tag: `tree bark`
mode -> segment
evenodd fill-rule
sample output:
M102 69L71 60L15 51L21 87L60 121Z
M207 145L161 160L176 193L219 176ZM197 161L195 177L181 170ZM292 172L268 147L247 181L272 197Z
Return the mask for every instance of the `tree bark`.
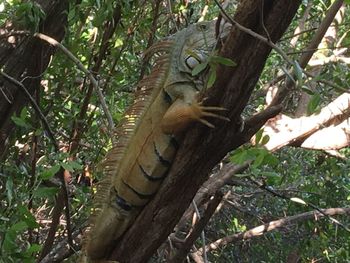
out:
M167 237L174 227L190 203L200 186L208 177L209 172L228 152L247 142L252 135L263 125L264 121L257 123L250 123L245 127L244 132L240 132L240 115L246 105L251 94L262 71L266 60L271 50L271 47L234 27L222 49L221 56L230 58L238 64L235 68L220 66L218 72L218 78L214 86L207 94L206 105L219 105L228 109L231 122L225 123L215 121L218 128L211 130L196 124L187 134L180 148L175 161L167 178L156 196L146 207L131 227L116 246L110 258L122 262L146 262ZM266 37L266 29L270 40L276 42L286 30L300 5L301 0L268 0L264 1L263 13L261 9L262 3L255 0L246 0L240 2L234 18L237 22L259 34Z
M3 36L19 29L13 21L7 21L5 25L0 28L0 69L12 77L22 82L31 95L39 87L41 79L41 75L47 67L51 57L55 51L53 47L43 41L31 36L21 35L15 35L8 37ZM10 120L12 115L19 112L27 104L28 100L18 87L7 81L0 77L1 88L0 99L0 161L5 154L9 136L15 127L14 123ZM35 2L39 5L46 14L45 18L39 25L39 32L50 36L58 41L62 40L65 34L65 28L67 24L68 0L36 0Z

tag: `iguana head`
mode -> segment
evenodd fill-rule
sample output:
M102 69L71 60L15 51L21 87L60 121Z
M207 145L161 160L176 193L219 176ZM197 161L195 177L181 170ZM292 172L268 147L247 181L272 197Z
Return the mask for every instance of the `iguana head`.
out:
M200 22L192 25L178 32L171 37L170 40L174 41L175 48L172 54L172 71L169 75L168 85L195 79L192 75L192 71L198 64L206 63L209 57L214 51L217 46L228 34L231 26L227 24L220 25L218 37L216 34L216 27L217 19L212 21Z

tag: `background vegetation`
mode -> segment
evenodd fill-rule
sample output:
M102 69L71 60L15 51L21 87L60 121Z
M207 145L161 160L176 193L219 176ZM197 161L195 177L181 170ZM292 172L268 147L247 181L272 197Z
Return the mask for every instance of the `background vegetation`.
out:
M349 158L349 90L350 73L349 69L350 19L349 6L344 3L317 49L312 50L314 54L307 67L300 65L301 58L330 10L335 1L304 1L288 30L277 44L292 61L299 61L289 73L289 64L274 50L270 56L253 94L242 115L243 120L263 109L276 88L283 86L290 76L295 80L294 87L283 102L283 114L269 122L264 130L259 132L252 141L232 152L214 169L208 181L226 178L220 188L224 198L192 249L187 259L201 262L350 262L349 210L343 210L346 215L329 217L320 214L305 218L302 213L329 208L349 208L350 195ZM111 145L108 123L95 90L87 77L65 54L58 50L42 75L17 78L22 82L27 78L41 78L40 85L33 95L54 135L57 149L37 113L30 103L10 115L15 128L6 138L6 147L1 148L0 181L0 262L34 262L44 258L49 251L57 255L56 261L74 262L80 246L81 233L86 224L96 183L100 180L99 164ZM119 121L126 107L131 103L135 85L152 67L142 59L142 53L156 41L200 20L210 20L218 16L219 8L211 1L110 1L83 0L70 2L63 44L97 78L115 125ZM22 30L38 32L41 22L47 15L36 1L2 0L0 4L0 24ZM166 262L170 254L181 246L181 241L198 221L198 215L192 206L186 213L175 232L152 259L156 262ZM323 122L317 131L301 132L294 138L292 134L312 123L308 116L320 116L329 104L342 95L347 95L348 104L337 117ZM248 239L237 238L203 251L203 247L221 238L226 238L278 219L287 219L292 216L300 216L300 220L282 224L279 230L253 235ZM329 126L340 129L348 139L338 147L333 140L339 137L326 134L317 139L313 147L302 145L308 137ZM69 203L62 215L56 213L60 194L62 181L57 177L58 173L63 173L67 186L63 194ZM194 206L203 214L209 199L197 199ZM227 14L233 14L238 1L228 1ZM2 89L0 94L10 102L12 98ZM50 229L55 223L57 227L51 235ZM302 68L314 76L307 76ZM326 148L316 146L329 143ZM228 170L239 167L239 172Z

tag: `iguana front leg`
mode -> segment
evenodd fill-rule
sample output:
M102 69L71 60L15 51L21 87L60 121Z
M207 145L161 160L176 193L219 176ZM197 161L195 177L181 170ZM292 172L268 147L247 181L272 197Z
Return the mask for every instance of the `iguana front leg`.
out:
M164 133L171 134L175 134L183 131L191 122L198 121L211 128L214 128L214 125L207 121L204 117L209 117L218 118L229 122L229 119L223 116L213 113L213 111L225 111L225 108L219 107L203 106L202 103L198 103L195 101L191 102L187 102L182 99L177 99L168 109L163 117L161 125Z

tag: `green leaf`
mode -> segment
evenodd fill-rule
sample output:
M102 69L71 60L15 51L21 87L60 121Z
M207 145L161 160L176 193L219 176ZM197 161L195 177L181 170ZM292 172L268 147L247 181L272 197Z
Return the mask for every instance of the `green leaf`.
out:
M264 162L265 157L267 153L266 152L262 150L257 156L252 165L253 168L256 168L264 164L263 162Z
M42 133L42 128L41 130L40 128L36 130L34 134L36 136L40 136Z
M276 185L280 183L281 177L278 173L274 172L264 172L260 174L264 175L263 176L267 177L267 184L270 185Z
M13 199L13 181L12 177L8 177L6 183L6 192L9 203L10 207Z
M201 63L196 66L195 67L192 71L192 76L196 76L197 75L204 70L205 70L206 66L207 68L208 62L203 62L205 63Z
M61 163L61 166L66 170L70 171L71 172L75 172L73 171L78 170L82 169L83 166L78 162L76 161L72 161L71 160Z
M75 161L68 161L68 162L74 170L79 170L83 168L83 167L79 162Z
M321 96L317 93L315 93L311 98L307 106L307 110L308 114L312 114L316 112L318 108L319 104L321 100Z
M209 76L207 84L207 88L211 88L215 82L217 76L216 73L216 67L211 67L210 70Z
M194 57L196 60L201 61L202 59L197 53L189 49L186 50L186 55L188 55Z
M236 164L241 164L248 160L249 158L247 151L248 150L237 149L239 150L235 151L234 156L233 154L230 158L230 161Z
M263 129L260 129L255 135L255 144L259 144L260 141L262 137L263 131Z
M303 82L303 71L298 62L296 61L294 61L293 66L294 72L296 76L298 81L298 85L301 86Z
M10 253L17 248L17 244L15 242L17 236L16 232L12 231L7 231L4 238L2 245L2 249L5 251L10 252Z
M43 198L50 198L56 195L57 194L59 189L55 187L41 187L37 189L35 189L37 190L33 193L34 197Z
M21 215L21 219L28 225L28 227L33 229L39 227L39 225L36 221L35 217L32 214L28 209L27 207L21 205L18 207L18 211L19 211Z
M114 45L115 48L119 47L123 45L123 39L121 38L117 38Z
M17 223L16 223L10 227L9 231L14 232L16 233L21 232L27 229L28 227L29 226L25 223L27 222L21 221Z
M74 8L70 8L68 15L68 20L70 21L75 18L76 13L76 9Z
M0 220L8 222L11 220L7 217L1 216L0 216Z
M245 178L250 177L250 174L235 174L232 176L239 178Z
M19 117L20 118L24 120L26 119L28 115L28 111L27 107L24 107L21 111Z
M15 116L12 116L11 119L17 126L22 127L27 129L31 128L31 125L25 121L26 120Z
M266 155L264 159L264 162L265 164L270 166L273 167L279 164L279 162L278 158L273 155L274 154L269 153L267 154Z
M261 141L261 145L265 145L269 142L270 138L269 135L264 135Z
M45 170L40 174L40 178L43 180L47 180L51 178L59 171L60 167L60 165L55 165L50 168Z
M61 166L66 170L71 171L69 172L74 172L74 170L70 163L66 162L65 163L61 163Z
M316 93L314 91L307 87L308 86L303 85L301 88L301 90L310 95L314 95Z
M227 66L233 67L237 65L234 61L228 58L217 56L211 56L210 58L210 62L215 62L213 63L221 64Z
M30 255L34 253L36 253L40 251L42 247L42 245L36 244L31 244L27 250L24 252L29 255Z

